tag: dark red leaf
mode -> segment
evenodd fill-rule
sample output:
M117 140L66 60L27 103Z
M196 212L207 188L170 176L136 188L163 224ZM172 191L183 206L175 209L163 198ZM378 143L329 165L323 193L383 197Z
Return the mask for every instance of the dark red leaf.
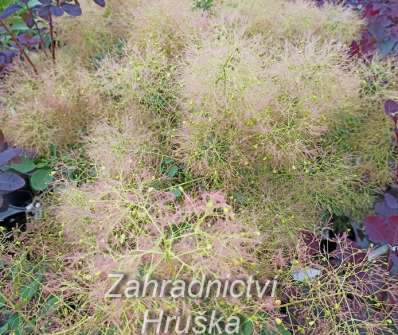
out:
M320 251L320 241L312 232L308 231L300 231L300 236L307 248L307 253L311 256L317 255Z
M364 224L366 231L371 241L377 244L385 244L387 243L394 246L398 245L398 216L394 216L386 217L370 216L365 219Z
M359 55L360 51L360 47L358 43L355 41L353 41L350 46L350 50L349 53L350 57L353 57Z
M385 219L384 217L374 216L370 216L365 219L364 224L366 231L369 236L370 240L375 243L385 243L385 238L384 231L383 231L385 223Z
M360 43L360 49L362 54L366 55L373 52L375 50L376 44L375 40L374 40L369 32L368 32L363 35L361 40Z
M365 8L363 13L364 17L368 18L369 17L377 16L380 12L380 10L375 8L373 5L374 4L368 4Z
M0 130L0 153L2 152L6 149L7 145L6 145L4 133L3 134L2 130Z
M34 22L35 23L31 12L29 11L30 12L26 12L21 15L24 21L29 28L32 28L34 26Z
M350 263L359 264L366 258L367 254L366 250L359 249L357 244L344 236L337 244L337 248L331 254L331 256L336 257L339 261L339 263Z

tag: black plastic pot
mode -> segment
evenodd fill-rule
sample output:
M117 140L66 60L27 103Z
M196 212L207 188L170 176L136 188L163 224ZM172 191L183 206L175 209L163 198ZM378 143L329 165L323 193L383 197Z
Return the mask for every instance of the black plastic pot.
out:
M22 231L26 231L27 215L34 213L34 197L33 193L26 189L22 189L14 192L3 195L3 203L0 209L0 225L5 231L6 238L9 238L11 233L13 229L17 228Z

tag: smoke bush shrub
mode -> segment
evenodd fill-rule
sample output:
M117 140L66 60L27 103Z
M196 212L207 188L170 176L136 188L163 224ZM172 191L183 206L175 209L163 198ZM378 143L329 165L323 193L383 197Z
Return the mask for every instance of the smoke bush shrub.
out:
M31 81L24 70L19 70L7 79L0 117L14 141L27 147L35 143L38 150L45 153L50 143L62 148L62 153L70 153L69 145L77 146L90 167L88 183L69 184L58 193L55 217L48 217L40 228L39 243L23 240L39 253L48 252L57 265L46 273L43 293L62 296L63 302L46 333L64 332L73 324L73 331L106 333L112 331L128 334L139 333L143 311L202 312L211 309L247 316L258 326L275 325L273 317L281 318L282 310L275 300L238 300L180 301L144 299L114 300L103 298L110 285L107 274L113 271L124 271L138 277L148 273L161 278L187 278L205 273L211 276L237 276L251 274L263 279L282 272L284 283L291 284L291 266L298 255L292 251L292 240L297 241L297 229L314 226L334 215L344 215L360 218L371 206L374 192L391 180L390 160L394 157L390 136L390 125L381 112L384 98L395 99L397 90L394 65L374 62L371 69L350 65L344 45L360 24L354 14L334 7L318 9L298 1L216 1L210 12L193 9L193 1L132 1L112 0L103 13L95 10L78 21L63 20L60 32L67 44L60 50L55 70L39 57L36 65L43 69L38 81ZM302 314L312 318L320 315L334 298L323 300L329 291L300 291L298 303L310 292L311 298ZM339 292L341 273L332 271L332 275L321 279L325 286ZM335 318L329 328L338 332L350 323L349 314L344 313L345 320ZM291 256L275 258L281 265L275 269L272 255L285 253ZM323 323L307 329L319 334ZM73 32L81 30L76 40ZM303 261L302 266L315 266ZM391 86L384 82L393 78Z
M316 36L320 41L325 42L334 40L345 43L350 43L357 36L362 23L358 15L351 11L339 6L326 5L320 8L310 2L301 0L295 1L293 5L282 0L269 1L253 0L244 1L228 0L223 5L218 7L219 13L227 23L227 26L232 26L237 24L244 26L246 34L250 36L259 34L267 38L272 38L273 43L283 43L286 39L293 43L302 43L303 39Z
M153 115L155 124L159 116L175 115L177 90L175 86L175 65L169 61L167 57L158 53L158 50L149 46L144 50L140 52L135 48L126 46L123 51L125 55L122 59L116 60L112 57L106 57L101 63L101 65L94 75L94 81L95 88L100 96L107 101L112 109L122 111L127 108L132 104L139 104L147 108Z
M172 58L179 56L186 46L193 43L205 28L208 20L206 15L192 10L192 2L188 1L170 0L152 0L144 2L134 10L133 15L134 26L130 33L132 42L140 48L145 48L149 45L154 48L160 53Z
M129 272L143 267L149 272L165 278L170 278L179 273L188 277L206 275L224 278L248 274L249 269L248 265L255 260L255 253L260 235L254 228L238 221L222 192L202 192L193 196L185 194L183 202L176 202L172 193L158 191L138 185L137 189L122 187L117 181L108 179L77 189L72 186L67 188L63 194L65 200L58 217L64 225L65 235L78 243L82 236L87 236L86 245L87 251L106 252L122 260L129 258L137 264Z
M130 115L113 122L100 122L93 127L86 138L86 148L88 156L93 162L97 169L97 175L106 178L120 178L125 180L133 176L137 178L144 177L149 173L144 171L152 166L154 171L161 156L156 154L159 150L156 141L157 135L149 130L145 125L147 121L143 116L145 112L136 107L130 109Z
M210 177L219 176L223 179L229 179L238 175L242 166L254 168L264 164L269 164L274 168L294 165L307 158L313 158L320 153L318 142L330 127L336 126L341 118L359 110L359 77L357 73L344 64L344 49L341 45L333 43L320 43L309 39L302 48L287 44L282 55L270 46L265 47L256 40L247 40L237 34L230 39L215 36L213 40L202 41L202 47L194 47L187 51L181 70L182 102L183 106L181 119L184 120L177 141L181 160L198 174Z
M40 152L48 152L50 144L63 148L71 144L79 142L82 134L91 119L98 114L98 98L91 94L88 88L87 72L79 66L64 62L55 64L56 72L41 72L36 79L30 79L28 73L23 74L20 78L15 77L7 82L7 90L10 94L6 95L8 111L3 113L4 123L4 130L12 141L26 147L32 148ZM8 113L12 110L17 110L17 113Z
M27 61L37 75L38 73L37 69L26 50L38 45L44 52L46 56L48 55L46 51L47 47L51 49L51 56L55 62L57 42L55 38L54 18L65 15L76 17L82 15L82 10L78 1L71 2L71 0L61 1L45 0L33 2L25 0L20 1L12 1L7 5L0 13L0 24L1 28L0 35L0 45L2 49L0 53L0 71L2 72L8 69L10 64L15 56L19 55L21 59ZM105 7L105 0L93 0L99 7ZM7 24L12 18L11 27ZM15 29L18 24L23 28ZM47 24L49 28L45 28Z
M2 94L0 98L0 112L2 127L7 136L12 142L27 148L33 148L41 153L48 152L50 144L62 149L82 141L92 121L103 116L113 115L115 109L109 108L105 101L100 102L99 92L95 89L93 60L97 56L104 57L110 53L121 36L126 34L127 27L114 24L124 17L123 6L123 1L111 1L106 9L112 11L104 16L104 10L95 5L87 6L87 14L76 20L60 19L61 26L58 31L60 38L65 44L58 51L59 60L54 64L40 54L31 55L36 64L39 74L33 79L29 70L23 67L16 68L14 73L3 81L1 86Z

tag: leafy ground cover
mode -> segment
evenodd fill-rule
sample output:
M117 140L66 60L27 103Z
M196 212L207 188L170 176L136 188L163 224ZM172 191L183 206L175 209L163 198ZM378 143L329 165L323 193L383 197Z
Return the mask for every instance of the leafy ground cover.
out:
M38 167L43 190L51 182L51 190L44 194L45 210L41 219L29 219L27 232L14 233L14 240L1 242L0 334L140 334L144 312L148 309L193 314L216 309L224 315L239 315L244 321L240 334L397 334L397 263L395 227L398 203L393 185L396 147L391 118L396 118L397 72L394 58L381 58L372 50L372 62L352 56L352 40L361 40L377 14L386 10L384 2L365 3L371 18L367 22L358 10L328 3L320 7L307 2L271 1L109 0L105 8L81 1L85 14L76 21L64 16L58 20L57 37L62 43L55 63L42 52L29 53L37 72L23 63L1 82L0 112L1 126L10 144L38 153L39 159L14 163L5 173L30 173ZM275 299L216 299L179 301L171 298L114 300L104 298L111 282L107 275L116 270L139 276L147 274L160 279L231 278L251 276L263 280L278 277L279 285ZM19 150L3 148L0 158L6 165ZM388 37L394 26L385 26ZM48 180L50 167L54 180Z

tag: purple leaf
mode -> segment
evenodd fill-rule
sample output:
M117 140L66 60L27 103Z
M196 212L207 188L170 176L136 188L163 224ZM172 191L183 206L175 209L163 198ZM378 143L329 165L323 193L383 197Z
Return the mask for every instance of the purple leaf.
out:
M344 243L338 243L336 250L335 250L329 255L331 255L337 258L342 264L342 262L347 263L353 263L358 264L362 262L366 257L367 253L366 250L363 250L359 249L356 243L352 241L347 239Z
M388 30L387 26L391 24L391 22L388 18L383 16L379 16L368 25L368 30L377 41L383 41L384 38L387 34Z
M98 5L102 7L105 7L105 0L94 0L94 2Z
M362 53L366 55L373 52L375 48L375 42L370 33L368 32L362 36L362 37L360 41L360 49Z
M398 208L398 202L396 198L392 195L388 193L385 193L384 196L386 204L391 208L396 209Z
M25 186L25 180L17 174L12 172L5 172L0 174L0 189L1 191L12 192L17 190Z
M398 211L397 211L393 209L388 206L385 200L381 201L380 201L375 204L375 209L374 207L375 213L376 215L385 217L394 215L398 215Z
M395 117L398 111L398 103L392 100L387 100L384 105L385 112L388 116L393 117Z
M26 25L30 28L32 28L35 24L33 17L28 17L25 21Z
M44 6L39 7L38 14L40 17L47 21L49 21L50 17L50 7L46 5Z
M389 253L388 258L389 270L391 274L391 275L395 276L394 275L398 274L398 251L394 251L390 250Z
M82 13L80 6L76 5L77 4L72 4L64 3L62 6L64 10L68 15L76 17L76 16L80 16Z
M17 148L10 148L0 153L0 166L2 166L6 164L21 154L22 150L21 150Z
M394 246L398 246L398 216L383 217L375 216L370 216L365 219L364 224L367 233L371 241L377 244L385 244L387 243Z
M26 24L29 28L32 28L33 27L35 22L31 12L29 11L30 12L23 13L22 16L23 19Z
M313 256L319 253L320 251L320 241L312 232L304 230L300 232L301 241L302 240L306 246L306 250L309 255Z
M62 16L64 13L64 9L62 7L56 6L51 6L50 9L51 14L58 17Z
M17 53L11 50L1 50L0 53L0 63L7 64L8 64L12 63L13 59L17 54Z
M18 11L22 8L21 6L17 4L12 4L14 5L11 5L5 9L3 11L0 15L0 19L5 19L12 15Z
M397 41L393 38L388 38L381 41L383 42L377 43L377 47L379 50L382 57L384 57L392 53L395 49L397 45Z
M32 35L28 33L26 33L19 35L17 38L18 40L21 44L26 45L30 47L34 46L40 43L40 41L39 37L35 36L36 37L32 37Z
M364 224L365 229L368 234L371 241L375 243L385 243L385 238L383 230L384 226L385 218L383 217L374 216L370 216L365 219Z
M391 16L395 18L397 18L398 16L398 5L396 4L390 4L389 7L391 12Z
M350 50L349 53L350 57L353 57L359 54L360 52L360 45L355 41L353 41L350 46Z

